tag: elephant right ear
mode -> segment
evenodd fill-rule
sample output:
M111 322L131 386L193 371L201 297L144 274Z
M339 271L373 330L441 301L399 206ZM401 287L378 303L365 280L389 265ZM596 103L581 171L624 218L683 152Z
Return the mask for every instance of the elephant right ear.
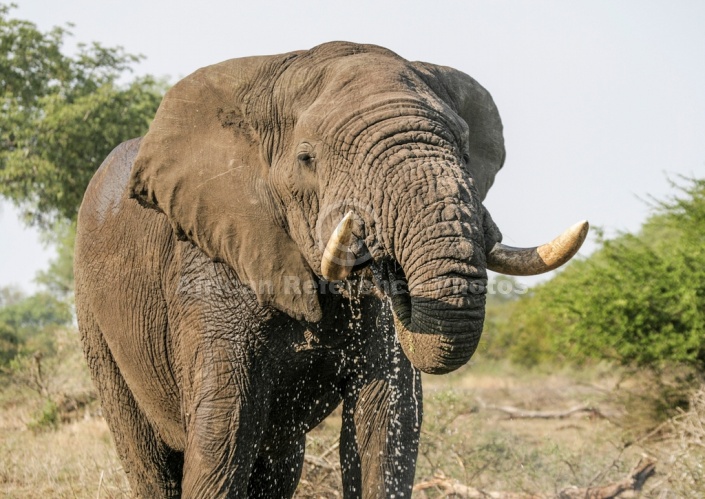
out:
M151 126L142 142L131 173L130 194L144 205L160 210L166 215L179 238L190 240L210 257L224 261L235 271L242 282L251 286L261 304L274 306L298 319L318 321L321 317L313 273L281 222L277 203L270 189L268 156L259 129L272 130L275 124L257 119L251 110L252 93L265 92L267 68L281 68L294 54L236 59L201 69L178 83L166 94Z
M470 169L481 199L483 201L494 181L495 175L503 165L505 158L503 127L498 110L489 92L470 76L456 69L423 62L412 62L412 67L427 85L467 123L469 134L467 138L469 143L471 156Z

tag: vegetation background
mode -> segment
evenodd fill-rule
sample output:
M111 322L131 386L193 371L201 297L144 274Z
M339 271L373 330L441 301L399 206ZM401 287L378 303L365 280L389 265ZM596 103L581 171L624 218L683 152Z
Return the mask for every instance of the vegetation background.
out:
M425 378L425 418L417 478L417 496L447 496L443 483L461 483L491 491L555 494L569 486L588 487L620 480L644 453L658 459L656 476L643 489L646 497L695 497L705 495L705 388L705 178L663 179L672 184L672 198L651 200L652 215L637 233L624 233L608 240L598 231L597 249L590 257L572 263L556 277L519 294L522 287L507 277L496 277L489 299L482 346L471 364L449 376ZM58 256L36 277L41 289L30 296L13 287L0 288L0 493L9 497L123 497L130 493L84 364L72 309L74 222L82 194L95 169L117 143L144 133L168 84L153 77L130 78L130 70L140 57L98 44L81 46L74 57L61 52L69 31L59 27L43 33L33 23L12 17L12 7L0 3L0 195L20 208L26 223L41 227L46 243L56 248ZM299 497L338 497L340 482L336 448L339 414L335 413L310 435Z

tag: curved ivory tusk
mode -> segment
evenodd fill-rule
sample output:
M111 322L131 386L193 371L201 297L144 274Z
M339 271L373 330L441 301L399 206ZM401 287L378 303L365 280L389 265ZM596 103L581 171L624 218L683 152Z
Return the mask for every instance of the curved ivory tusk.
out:
M487 255L487 268L496 272L504 274L522 276L536 275L556 269L571 259L577 252L586 238L590 224L586 221L581 221L572 226L549 243L534 248L517 248L497 243Z
M333 232L325 248L321 264L321 273L324 278L329 281L343 280L349 275L354 265L355 259L349 248L353 236L352 232L353 224L353 214L350 210L339 223Z

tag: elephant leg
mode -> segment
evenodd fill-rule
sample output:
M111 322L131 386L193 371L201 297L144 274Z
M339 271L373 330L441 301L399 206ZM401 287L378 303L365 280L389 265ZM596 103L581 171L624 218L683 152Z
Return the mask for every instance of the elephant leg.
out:
M377 374L352 386L347 392L344 400L340 450L345 498L411 497L418 447L422 415L422 398L420 373L412 367L397 345L394 361L380 365L389 367L389 371Z
M255 464L250 481L248 492L248 498L283 498L292 497L298 484L303 466L305 451L305 435L289 447L273 449L277 452L261 452Z
M262 439L268 426L269 400L268 381L257 374L252 352L246 344L230 341L228 333L216 337L206 330L202 335L205 341L190 352L195 362L189 369L194 375L188 383L190 393L183 394L187 434L182 485L184 497L246 497L250 478L258 455Z
M135 401L114 360L107 344L95 321L87 314L81 314L79 322L85 356L95 385L101 399L104 416L112 433L116 448L134 494L139 497L150 498L180 497L183 455L169 448L158 436Z

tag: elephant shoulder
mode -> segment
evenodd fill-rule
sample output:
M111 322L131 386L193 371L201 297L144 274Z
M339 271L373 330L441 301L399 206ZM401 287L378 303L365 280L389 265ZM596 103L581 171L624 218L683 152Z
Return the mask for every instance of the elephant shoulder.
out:
M78 281L120 280L126 278L126 269L133 267L156 269L161 268L168 253L154 250L154 248L169 248L173 243L173 235L171 227L163 213L141 206L138 201L130 197L128 188L132 166L140 146L141 138L122 143L111 152L94 175L87 188L78 214L74 261Z
M165 215L159 211L141 206L138 201L130 197L128 188L133 164L142 140L138 138L120 144L109 155L94 175L87 188L78 215L76 247L77 255L92 259L100 259L102 255L126 251L138 241L150 239L154 245L159 241L164 244L171 242L172 230Z
M141 138L136 138L123 143L116 147L108 156L96 172L88 185L79 213L79 224L102 224L113 215L117 214L124 206L129 197L127 189L132 165L139 149Z

